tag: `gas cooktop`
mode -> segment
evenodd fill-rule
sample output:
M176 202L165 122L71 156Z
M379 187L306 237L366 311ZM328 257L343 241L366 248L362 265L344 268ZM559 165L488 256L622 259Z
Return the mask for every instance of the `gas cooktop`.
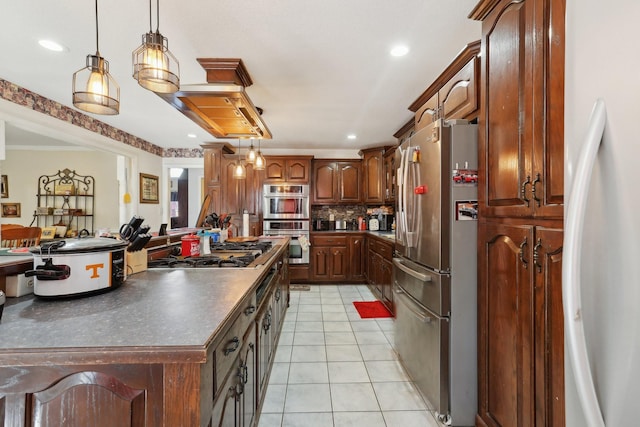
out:
M212 243L210 249L211 254L203 254L198 256L182 257L179 252L179 247L175 247L173 253L165 257L158 258L148 261L148 269L181 268L255 268L264 264L271 258L273 248L270 241L261 241L257 242L234 242Z

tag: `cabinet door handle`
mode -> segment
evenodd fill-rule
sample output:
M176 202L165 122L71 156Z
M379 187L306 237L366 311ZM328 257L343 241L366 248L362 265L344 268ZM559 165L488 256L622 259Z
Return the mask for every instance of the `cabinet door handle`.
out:
M530 176L529 175L525 178L527 179L521 184L521 197L528 207L530 204L530 198L529 200L526 196L526 186L530 184L531 184Z
M536 173L536 178L534 181L533 180L531 194L532 192L532 197L536 202L537 206L540 207L541 205L541 199L537 197L536 190L537 192L537 184L541 182L541 177L540 173Z
M540 257L539 251L542 247L541 239L539 238L537 241L536 245L534 246L533 255L533 263L539 273L542 272L542 266L539 260L539 255Z
M525 269L528 268L528 262L524 257L524 250L526 245L527 247L527 238L526 236L521 244L520 243L519 250L519 257Z
M234 352L238 349L239 345L239 339L236 335L230 342L232 344L224 349L224 354L225 356L229 354L230 353Z
M238 369L238 373L237 375L240 380L241 385L242 384L246 384L248 381L248 368L246 363L243 363Z

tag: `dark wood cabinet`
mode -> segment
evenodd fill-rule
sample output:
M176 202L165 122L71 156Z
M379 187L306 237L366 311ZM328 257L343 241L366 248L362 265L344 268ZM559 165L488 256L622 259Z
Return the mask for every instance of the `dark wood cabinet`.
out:
M361 185L362 180L361 163L360 161L352 161L342 162L337 162L338 182L337 202L342 203L361 203Z
M262 235L262 185L264 181L264 171L255 171L252 165L246 163L246 179L237 179L233 177L234 164L239 160L232 147L227 144L218 143L204 144L204 180L206 187L205 192L212 199L208 209L208 213L231 214L232 231L238 234L242 228L242 215L245 209L250 215L250 235L257 236Z
M347 279L347 246L318 246L312 248L311 257L312 255L313 275L314 281L319 282L328 282L343 281Z
M204 163L204 178L205 192L210 198L211 202L207 213L211 213L215 212L219 214L224 212L222 208L224 191L222 183L223 167L222 162L224 155L232 154L234 151L232 147L225 143L211 143L202 145L203 149Z
M137 426L141 427L146 425L145 421L148 403L145 395L150 389L150 384L142 384L132 378L136 376L109 373L97 371L82 371L71 374L37 392L29 394L27 400L28 409L25 422L25 426L55 426L68 425L69 420L74 420L74 425L110 426L119 425Z
M384 203L386 186L384 168L384 157L385 147L376 148L361 150L360 154L363 158L362 162L363 166L363 202L369 204L380 204Z
M415 113L415 131L419 130L439 119L461 119L472 120L477 118L479 110L479 94L478 85L480 41L476 41L468 44L449 65L423 93L408 108Z
M391 147L385 150L383 162L384 162L383 172L384 174L384 203L389 204L393 204L395 201L396 175L396 171L395 156L396 147Z
M533 231L531 226L514 226L499 224L479 224L479 239L482 262L479 266L478 310L479 328L478 352L479 362L479 416L482 421L479 425L496 426L533 426L533 383L532 290L531 277L528 271L529 258L525 258L525 252L533 239Z
M393 286L393 278L392 274L393 268L392 260L393 256L393 243L385 241L380 238L368 236L367 241L367 282L370 288L377 298L383 302L392 313L394 313Z
M482 263L479 267L478 307L479 313L479 409L480 425L495 426L564 426L564 385L563 348L564 344L561 277L563 232L561 223L551 221L548 226L486 221L479 224L479 237Z
M359 203L362 201L362 166L361 161L357 160L350 161L334 160L314 160L312 163L312 204L336 204Z
M521 2L500 1L489 11L480 10L474 18L483 20L481 95L481 114L479 120L479 161L483 184L478 186L479 214L484 216L561 218L563 214L563 87L564 53L564 0L529 0ZM553 40L548 38L553 32Z
M395 193L394 189L395 181L394 155L395 147L386 146L362 150L359 152L362 157L363 173L363 202L367 204L384 204L392 203L395 199Z
M330 233L322 235L311 235L311 254L310 258L311 276L311 280L318 283L333 282L364 282L364 267L365 263L364 256L364 235L360 233L355 234L347 233Z
M364 235L361 234L347 237L348 251L349 256L348 259L348 273L350 281L365 281L365 239Z
M264 183L277 182L291 182L308 184L310 180L311 168L311 160L312 156L304 157L286 157L284 156L280 157L266 156L266 162Z
M469 17L482 21L479 134L479 183L478 314L479 404L476 422L478 426L564 426L564 347L561 281L563 217L564 29L565 0L524 0L519 2L487 0L479 3Z
M212 421L211 425L229 427L252 427L255 420L257 404L257 385L256 344L256 335L255 324L251 322L245 334L242 347L239 351L239 355L234 361L222 387L220 395L213 409Z

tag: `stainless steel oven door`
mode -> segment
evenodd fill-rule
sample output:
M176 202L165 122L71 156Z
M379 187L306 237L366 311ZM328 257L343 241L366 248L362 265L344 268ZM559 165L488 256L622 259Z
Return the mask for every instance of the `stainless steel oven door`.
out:
M301 245L299 241L299 236L289 236L291 240L289 246L289 264L309 264L309 249L303 250Z
M287 220L265 220L263 223L264 234L268 236L286 236L290 237L289 252L289 264L309 264L309 251L308 247L303 249L299 241L299 236L304 236L309 240L309 221Z
M295 185L291 184L265 184L263 188L263 215L264 219L308 219L310 214L309 186L300 184Z

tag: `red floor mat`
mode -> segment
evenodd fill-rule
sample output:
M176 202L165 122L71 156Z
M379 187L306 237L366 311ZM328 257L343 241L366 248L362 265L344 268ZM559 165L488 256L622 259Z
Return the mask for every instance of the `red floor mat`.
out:
M354 301L353 303L359 314L361 318L388 318L393 316L385 306L382 302L378 301L365 302L359 301Z

